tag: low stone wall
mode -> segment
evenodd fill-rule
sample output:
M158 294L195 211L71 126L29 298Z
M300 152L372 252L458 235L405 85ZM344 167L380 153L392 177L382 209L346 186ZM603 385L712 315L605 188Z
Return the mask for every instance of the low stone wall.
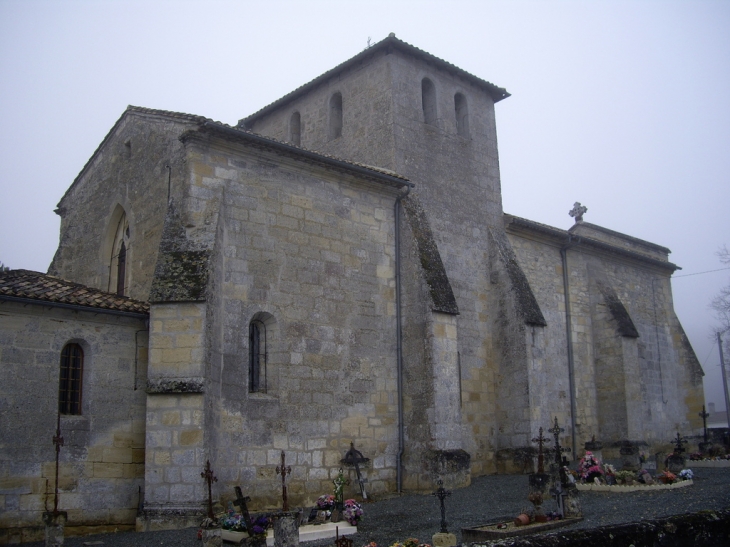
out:
M730 509L719 511L704 511L696 513L646 521L588 529L583 529L543 535L499 540L469 545L500 545L514 547L593 547L600 545L614 547L651 547L658 545L665 547L724 547L730 544Z

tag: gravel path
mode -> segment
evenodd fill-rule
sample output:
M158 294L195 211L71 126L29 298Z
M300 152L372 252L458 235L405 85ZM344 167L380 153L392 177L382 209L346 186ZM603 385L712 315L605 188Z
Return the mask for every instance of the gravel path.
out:
M657 518L709 509L730 509L730 469L695 468L694 485L684 488L650 492L609 493L603 492L580 492L580 500L584 515L584 521L571 525L569 529L586 528ZM437 498L429 495L404 495L364 505L365 514L356 535L351 536L355 547L360 547L374 540L380 547L386 547L396 541L412 537L431 544L431 536L440 529L440 512ZM531 506L527 500L527 475L491 475L474 479L469 487L453 491L446 501L448 528L461 541L460 529L487 523L505 517L513 518L523 509ZM81 547L85 545L102 545L106 547L158 546L173 547L200 547L195 529L142 533L131 532L90 536L66 539L64 546ZM333 539L307 543L305 547L320 547L332 545ZM547 511L555 509L554 502L550 500L542 507ZM25 544L30 547L42 547L43 542Z

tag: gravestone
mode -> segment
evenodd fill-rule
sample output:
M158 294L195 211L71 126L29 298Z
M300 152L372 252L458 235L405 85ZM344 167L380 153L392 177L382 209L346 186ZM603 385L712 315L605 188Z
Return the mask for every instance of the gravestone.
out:
M45 547L59 547L64 545L64 530L67 519L67 513L64 511L55 511L51 512L43 512L43 520L45 527Z
M641 467L639 448L637 444L627 440L620 442L620 444L621 470L638 471Z
M293 511L283 511L274 515L274 547L295 547L299 545L299 536L298 513Z

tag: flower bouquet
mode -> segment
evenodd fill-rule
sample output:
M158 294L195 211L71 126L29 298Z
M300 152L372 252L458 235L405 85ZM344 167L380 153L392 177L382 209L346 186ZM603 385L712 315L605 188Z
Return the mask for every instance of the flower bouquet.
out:
M677 478L677 476L673 473L667 469L665 469L661 474L656 477L663 483L666 484L672 484Z
M359 521L364 513L361 505L353 499L349 499L344 502L343 518L350 524L357 527Z
M692 480L694 475L691 469L684 469L680 471L680 472L677 476L678 479L683 480Z
M583 482L594 482L595 479L603 476L603 470L599 460L590 451L586 451L585 456L579 461L578 472Z
M626 470L622 470L615 473L617 483L621 484L632 485L636 477L636 473L632 471Z
M334 495L322 495L317 499L316 504L318 511L323 511L326 513L326 517L329 518L331 514L335 507L335 499Z

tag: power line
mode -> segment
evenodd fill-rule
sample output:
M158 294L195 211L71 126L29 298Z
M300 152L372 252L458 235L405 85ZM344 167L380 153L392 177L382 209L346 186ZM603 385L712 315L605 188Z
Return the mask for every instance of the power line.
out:
M730 270L730 267L725 267L727 268L722 268L714 270L707 271L688 274L677 276L673 276L674 279L692 276L705 274L710 273L727 270Z

